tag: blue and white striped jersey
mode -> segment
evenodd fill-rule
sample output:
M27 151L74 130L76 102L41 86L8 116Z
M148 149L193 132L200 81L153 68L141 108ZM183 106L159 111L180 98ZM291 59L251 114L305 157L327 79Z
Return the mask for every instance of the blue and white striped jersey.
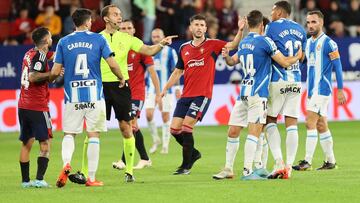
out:
M281 53L285 56L292 56L297 53L300 45L302 46L302 50L305 51L306 41L306 33L303 27L297 23L293 21L286 19L282 18L278 20L270 23L266 27L265 31L265 35L272 39L275 43ZM301 82L301 74L299 62L296 63L285 69L283 68L277 63L273 60L273 74L271 80L272 82L276 82L280 80L284 81L297 82Z
M176 51L172 48L168 46L165 46L162 50L155 55L153 57L154 63L154 67L158 76L160 83L160 90L162 90L167 82L172 72L175 67L178 57ZM147 93L154 93L155 95L155 88L152 82L150 82L151 80L150 76L147 72L146 78L147 84ZM172 89L170 88L169 87L168 93L172 93Z
M88 31L82 31L80 32L74 32L62 38L59 42L56 49L56 53L54 61L56 63L62 64L65 70L64 81L65 103L92 102L103 99L102 81L101 77L100 64L101 57L108 58L112 53L105 39L102 35Z
M325 34L323 32L316 40L311 37L307 40L307 44L305 53L307 58L307 77L308 93L308 97L315 95L329 96L332 91L332 87L331 80L332 70L335 69L338 89L343 89L342 71L342 67L338 50L338 45Z
M271 76L271 68L272 56L278 53L277 47L273 41L268 37L262 36L258 34L251 32L241 41L239 45L237 54L240 62L240 65L244 72L245 76L241 82L241 87L240 94L238 99L245 96L253 96L257 95L261 97L267 98L269 93L269 84Z

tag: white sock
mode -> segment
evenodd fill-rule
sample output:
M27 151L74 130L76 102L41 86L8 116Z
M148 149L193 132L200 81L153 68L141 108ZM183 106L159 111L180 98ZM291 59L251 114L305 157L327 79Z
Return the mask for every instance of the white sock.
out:
M324 152L326 158L325 161L327 161L331 163L335 164L336 162L334 155L333 146L333 139L330 131L329 130L327 131L319 134L320 139L320 143Z
M95 175L98 167L99 157L100 147L100 143L99 138L94 137L90 137L88 141L88 148L87 152L88 162L88 175L91 182L95 181Z
M264 133L261 133L259 138L258 141L256 150L254 160L254 165L256 169L258 169L263 168L262 157L263 145L263 141Z
M244 168L243 175L246 176L251 174L252 172L252 167L254 159L256 149L257 145L258 139L256 136L248 134L244 147Z
M66 164L71 162L72 156L75 148L74 137L71 135L64 135L62 142L62 154L63 166L67 165Z
M164 123L162 127L162 140L163 148L168 148L170 139L170 122L169 121L165 123Z
M313 155L317 144L318 139L317 130L315 129L313 130L307 130L306 147L306 151L305 160L311 164L312 162Z
M152 138L154 143L159 141L160 139L158 135L157 127L154 121L152 120L153 121L148 121L148 125Z
M270 123L266 125L266 130L268 141L269 147L275 160L283 160L281 148L281 139L277 126L278 125L274 123Z
M268 144L266 137L267 136L264 136L263 141L263 147L261 159L262 161L263 167L266 168L267 166L268 157L268 153L269 149Z
M286 142L286 156L287 156L286 160L286 164L292 166L295 160L298 146L298 129L296 125L293 125L286 128L287 133Z
M226 159L225 168L228 168L232 170L230 171L233 171L233 167L237 152L239 148L239 137L237 138L233 138L229 137L227 138L226 153Z

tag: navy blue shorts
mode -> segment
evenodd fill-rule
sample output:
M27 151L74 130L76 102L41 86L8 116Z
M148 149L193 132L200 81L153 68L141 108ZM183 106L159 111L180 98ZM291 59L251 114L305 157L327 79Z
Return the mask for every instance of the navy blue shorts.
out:
M192 97L180 98L177 102L177 104L174 112L173 117L185 118L185 116L188 116L198 120L201 121L205 114L210 104L211 100L211 99L208 98L203 96L200 96L196 97Z
M23 142L25 144L27 143L29 139L34 138L40 142L47 140L51 138L52 138L52 126L49 112L36 111L24 109L18 109L18 114L20 126L20 133L19 140Z
M132 103L131 116L133 118L140 118L141 111L143 107L144 103L144 101L142 100L132 100L131 103Z

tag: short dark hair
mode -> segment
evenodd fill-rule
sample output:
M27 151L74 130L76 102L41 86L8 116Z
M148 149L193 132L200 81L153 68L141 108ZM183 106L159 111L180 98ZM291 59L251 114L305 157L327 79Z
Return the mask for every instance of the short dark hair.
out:
M130 22L133 26L134 24L134 22L130 19L124 19L126 20L122 20L121 23Z
M319 18L324 19L324 17L323 13L319 10L313 10L315 11L310 11L306 14L309 15L317 15Z
M268 18L264 16L263 17L263 24L264 28L267 24L271 23L270 22L269 18Z
M88 20L91 18L92 12L88 9L83 8L79 8L77 9L76 9L72 15L72 18L74 23L76 27L78 27L82 25Z
M109 9L114 7L117 8L117 6L113 4L109 4L111 5L108 5L102 8L104 9L101 10L101 14L100 14L103 19L106 15L107 17L109 13Z
M195 14L197 15L193 15L190 19L190 23L191 23L195 20L202 20L206 22L206 17L205 16L200 14Z
M276 7L277 8L279 8L283 10L289 15L291 14L291 6L289 2L287 1L279 1L274 4Z
M37 46L42 44L43 42L44 44L44 38L48 35L50 34L49 29L45 27L39 27L35 29L32 33L32 39L35 45Z
M258 26L259 24L263 22L263 14L258 10L253 10L247 15L247 19L249 27L250 28L254 28Z

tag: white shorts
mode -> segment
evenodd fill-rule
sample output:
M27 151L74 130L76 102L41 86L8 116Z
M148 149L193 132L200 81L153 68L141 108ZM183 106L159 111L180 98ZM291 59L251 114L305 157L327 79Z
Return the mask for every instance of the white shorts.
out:
M239 100L237 100L232 110L228 124L228 125L232 126L236 126L247 127L249 122L250 123L257 123L266 124L267 108L267 98L262 98L258 96L253 96L255 97L247 97L247 99Z
M300 111L301 93L301 83L297 82L271 82L269 87L268 110L267 114L271 117L276 117L279 115L287 116L295 118L299 118Z
M173 101L174 97L174 94L166 94L162 99L162 112L171 112L172 110ZM146 96L145 101L145 105L144 103L145 109L154 109L155 107L155 99L156 95L152 93L148 93Z
M306 110L309 111L316 113L323 117L327 117L327 112L329 104L330 98L330 96L314 95L309 99L307 99L307 101Z
M106 109L104 100L94 102L72 103L66 103L63 118L63 131L66 133L71 133L78 134L83 132L84 119L86 123L86 132L107 132L106 121Z

